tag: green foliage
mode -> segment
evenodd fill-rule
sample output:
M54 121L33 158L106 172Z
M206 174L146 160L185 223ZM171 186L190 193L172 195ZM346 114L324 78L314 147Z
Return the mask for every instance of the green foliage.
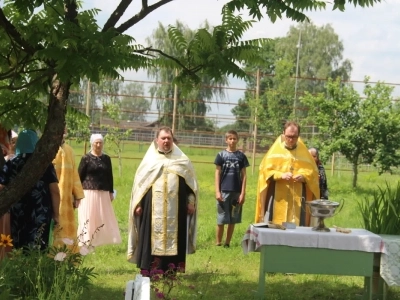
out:
M312 95L307 93L300 101L310 107L310 117L308 121L318 125L319 134L314 142L329 155L338 152L342 153L353 166L353 187L357 185L358 165L362 163L371 163L379 168L379 173L390 171L392 167L400 166L400 158L396 141L399 137L400 119L397 108L393 105L391 96L393 88L380 82L373 86L368 83L368 77L365 81L364 99L356 92L352 86L342 84L340 78L334 81L328 80L325 94Z
M312 93L322 92L325 88L325 80L309 80L295 79L296 75L307 78L325 79L340 76L348 80L351 70L351 63L347 60L342 60L343 44L331 26L327 25L318 27L312 23L308 22L291 27L286 37L278 38L263 45L261 56L264 62L258 64L252 63L245 66L248 72L255 72L258 68L262 75L260 79L260 95L259 100L263 110L259 110L258 123L259 132L278 134L282 131L282 126L287 119L297 120L307 116L307 106L298 107L298 96L305 91ZM252 119L250 112L246 106L254 96L256 85L255 79L248 80L247 88L253 91L245 92L244 99L240 100L240 107L235 107L232 111L237 118L247 116L244 121L237 120L239 124L246 123L248 127Z
M32 246L26 249L14 249L9 255L0 262L0 280L1 299L21 299L32 300L67 299L76 300L81 299L84 290L88 288L92 279L96 277L93 267L84 267L82 255L71 250L65 245L61 248L52 247L45 251L39 250L37 246ZM8 295L8 298L1 298L4 295Z
M1 99L0 104L0 117L2 125L8 128L12 128L16 125L26 128L35 128L43 129L47 118L47 100L37 100L41 96L29 91L22 91L18 93L5 90L0 90L0 95Z
M261 39L242 41L242 37L246 30L251 28L253 21L244 21L241 16L235 16L225 5L222 11L222 24L214 27L211 32L206 28L199 28L190 41L185 41L184 35L180 31L172 27L167 31L173 47L180 50L174 60L170 60L170 56L159 56L156 60L157 65L172 69L179 68L186 66L178 75L174 80L182 89L184 93L189 91L195 86L200 84L202 75L206 75L211 79L217 81L223 80L225 75L230 74L235 77L245 78L247 75L236 63L256 62L261 60L258 54L258 51L265 40ZM184 50L183 45L188 45Z
M123 87L122 92L122 99L120 100L121 106L121 119L131 121L140 121L144 122L146 113L151 109L151 102L144 97L144 88L143 84L135 83L129 83Z
M288 18L298 22L302 22L308 20L307 16L303 13L306 11L317 10L321 10L326 8L326 1L310 0L285 0L281 1L271 0L230 0L227 5L232 10L242 10L248 8L250 16L259 20L263 17L264 12L266 13L271 21L275 22L277 18L282 18L283 14ZM381 2L381 0L333 0L333 10L338 9L344 12L346 3L354 4L354 6L359 6L363 7L368 6L372 6L373 4Z
M362 217L364 228L376 234L389 234L396 235L400 234L400 217L399 213L400 209L400 182L397 182L397 186L393 187L388 183L383 187L380 186L373 192L372 197L365 197L363 201L358 201L358 206Z
M46 0L6 0L0 10L0 97L4 99L5 91L15 93L14 101L21 95L17 92L26 91L32 96L28 100L40 99L41 95L47 95L48 115L42 110L38 111L35 101L27 101L22 115L9 114L6 124L19 124L20 119L30 120L33 125L42 126L43 133L29 166L21 174L21 180L0 192L1 197L0 208L3 212L18 200L18 196L28 190L29 184L40 178L61 143L63 129L71 84L79 84L82 78L87 78L94 82L99 82L105 75L114 79L120 77L120 72L153 66L179 68L179 74L174 82L179 85L183 92L187 92L200 83L201 75L208 75L210 80L218 81L228 75L246 77L245 73L237 63L259 62L260 40L250 41L241 41L242 33L249 28L251 22L244 21L238 16L233 16L233 10L247 8L252 16L261 18L263 8L272 21L284 14L294 20L305 20L303 11L309 9L325 8L325 2L312 0L230 0L223 10L223 24L215 27L212 34L203 29L198 30L194 39L187 43L187 51L176 57L166 55L161 51L135 44L134 38L123 33L139 22L153 11L171 1L161 1L149 5L146 1L142 1L142 7L137 14L129 15L126 5L130 1L121 1L102 29L97 23L96 16L97 10L81 11L80 1ZM374 4L380 0L334 0L340 10L347 2L362 6ZM176 36L175 42L182 49L182 39ZM116 27L121 18L129 20ZM164 59L158 57L154 59L154 53L162 54Z
M120 118L121 113L119 104L107 103L103 103L103 110L108 113L108 114L114 123L112 127L110 124L101 127L107 129L107 133L105 137L105 142L112 145L106 147L109 147L114 150L118 158L119 164L119 176L122 176L122 164L121 157L123 142L125 140L131 135L132 131L131 129L124 130L119 128L120 121L121 117Z
M75 138L77 142L84 142L89 140L91 132L90 131L90 118L78 110L70 106L67 108L66 122L68 130L68 136Z
M214 98L221 99L225 97L224 91L222 87L228 84L227 75L217 80L212 78L208 75L200 72L199 75L200 84L192 87L186 92L177 86L177 122L175 125L178 129L210 131L215 126L211 126L205 117L210 108L207 102ZM166 28L161 23L156 30L154 30L152 36L146 39L148 44L153 45L169 55L176 57L180 56L187 51L182 49L183 44L187 47L188 43L194 39L195 32L177 20L175 26ZM150 92L159 112L158 118L161 124L171 126L172 123L173 99L175 95L175 84L163 84L150 87ZM172 66L168 69L155 67L149 69L148 74L157 81L172 83L177 73L176 67ZM204 27L208 32L212 30L206 21ZM213 88L204 88L204 86L209 86Z

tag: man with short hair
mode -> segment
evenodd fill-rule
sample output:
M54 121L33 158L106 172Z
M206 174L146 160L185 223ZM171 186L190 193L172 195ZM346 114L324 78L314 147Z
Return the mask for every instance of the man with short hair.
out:
M181 271L185 271L186 253L190 254L195 252L196 240L196 206L198 199L198 186L193 167L189 159L173 142L173 133L169 127L161 127L158 131L156 140L150 146L136 172L132 191L129 215L128 261L134 263L142 270L148 270L155 268L167 271L172 267Z
M276 224L281 224L287 222L302 226L309 226L310 222L310 216L305 203L314 199L318 199L320 195L318 177L318 170L314 161L307 148L299 137L300 133L300 126L295 122L287 122L284 127L283 134L279 136L264 157L259 168L259 173L255 222L263 222L267 211L268 220Z

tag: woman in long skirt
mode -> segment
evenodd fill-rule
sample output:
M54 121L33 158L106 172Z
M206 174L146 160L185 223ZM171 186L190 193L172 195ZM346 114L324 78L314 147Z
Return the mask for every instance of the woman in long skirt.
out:
M92 134L90 139L91 147L91 151L82 157L78 170L84 191L85 198L78 202L78 220L79 224L77 233L80 245L87 245L98 246L108 244L117 244L121 243L120 232L113 208L112 203L114 198L113 193L113 177L111 160L109 156L103 153L104 140L102 134Z

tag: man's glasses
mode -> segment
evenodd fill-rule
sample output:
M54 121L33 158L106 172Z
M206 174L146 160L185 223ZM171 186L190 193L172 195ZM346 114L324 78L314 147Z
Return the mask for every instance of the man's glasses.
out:
M293 135L289 136L290 135L285 135L284 134L285 138L292 139L296 139L299 137L297 135Z

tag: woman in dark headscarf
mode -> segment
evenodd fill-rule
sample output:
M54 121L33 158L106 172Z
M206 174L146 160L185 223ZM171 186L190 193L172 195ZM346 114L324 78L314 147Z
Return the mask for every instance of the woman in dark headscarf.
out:
M11 226L11 234L15 248L19 248L31 245L39 245L41 249L47 248L49 239L50 227L52 217L57 224L59 216L59 205L60 197L57 177L53 165L50 164L43 175L30 191L23 196L17 203L13 204L10 210ZM36 132L31 130L22 130L19 135L16 146L16 157L7 162L0 176L0 184L6 185L13 180L20 171L31 156L35 148L38 138Z

